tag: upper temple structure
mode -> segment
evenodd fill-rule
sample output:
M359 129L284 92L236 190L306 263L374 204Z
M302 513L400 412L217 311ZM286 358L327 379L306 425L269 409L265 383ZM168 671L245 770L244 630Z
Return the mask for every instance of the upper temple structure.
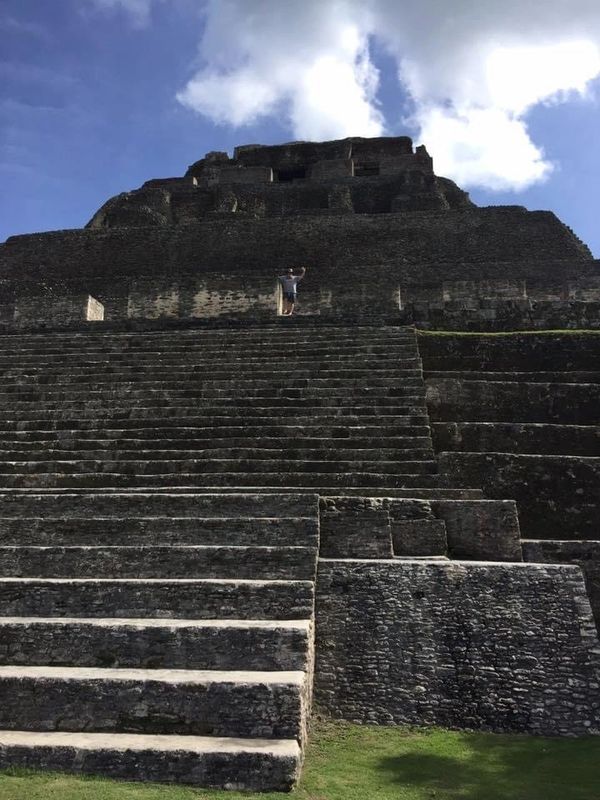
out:
M15 237L0 246L0 324L61 323L87 318L89 294L103 305L104 320L163 318L201 319L233 314L258 319L279 313L277 273L295 264L309 267L312 275L303 292L301 313L331 318L344 314L389 316L421 325L464 328L593 326L600 299L598 267L587 247L550 212L530 212L519 206L478 208L452 181L435 176L432 161L423 145L415 149L407 136L373 139L352 138L324 143L295 143L273 146L248 145L236 148L233 158L215 151L189 167L184 177L149 180L139 189L113 197L96 212L85 229Z
M428 151L404 137L238 146L232 156L214 151L190 166L183 177L155 179L105 202L85 228L10 237L0 251L0 767L31 767L211 787L269 791L292 789L301 771L314 697L323 716L365 724L414 725L554 736L600 735L600 457L600 270L588 247L552 213L514 206L478 208L451 180L436 176ZM281 276L291 269L302 275L294 316L284 316Z
M184 178L157 179L146 182L139 190L112 198L94 216L88 225L91 229L126 226L182 224L231 213L250 218L308 215L369 214L464 208L471 206L468 196L451 181L434 176L432 160L423 145L414 150L409 137L372 139L354 138L322 143L296 143L274 146L248 145L235 148L233 160L225 152L212 152L189 167Z

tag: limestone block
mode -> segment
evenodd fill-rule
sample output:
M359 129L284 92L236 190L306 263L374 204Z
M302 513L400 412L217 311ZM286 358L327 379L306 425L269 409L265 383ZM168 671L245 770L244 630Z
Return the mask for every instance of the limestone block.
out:
M391 520L394 556L443 556L447 554L447 546L446 527L443 520L437 519L433 520Z
M384 558L392 556L392 543L389 513L385 499L358 497L327 497L320 500L320 519L321 541L320 556L325 557L348 558Z

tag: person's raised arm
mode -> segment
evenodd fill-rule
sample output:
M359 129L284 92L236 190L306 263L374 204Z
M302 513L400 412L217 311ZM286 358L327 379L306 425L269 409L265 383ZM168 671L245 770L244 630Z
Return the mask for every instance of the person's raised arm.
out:
M300 270L300 274L301 275L297 276L299 281L300 280L304 277L306 272L306 268L305 267L301 267Z

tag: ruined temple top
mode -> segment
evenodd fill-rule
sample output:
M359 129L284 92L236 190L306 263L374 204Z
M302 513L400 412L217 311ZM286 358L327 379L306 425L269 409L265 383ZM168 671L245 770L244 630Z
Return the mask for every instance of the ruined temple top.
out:
M414 148L410 137L349 138L324 142L294 142L278 145L250 144L236 147L232 158L225 152L210 152L189 167L184 177L149 180L139 189L116 196L103 205L88 224L89 229L188 223L218 215L235 215L239 218L342 214L374 214L453 209L473 206L467 194L451 181L434 175L432 159L423 144Z
M334 178L369 177L416 170L424 174L433 174L433 163L424 146L418 146L414 152L412 140L408 137L386 137L372 138L350 137L345 139L325 142L294 142L278 145L251 144L235 147L233 159L223 152L212 152L189 167L186 175L202 180L216 177L224 182L237 181L262 183L267 182L283 183L304 180L325 180Z

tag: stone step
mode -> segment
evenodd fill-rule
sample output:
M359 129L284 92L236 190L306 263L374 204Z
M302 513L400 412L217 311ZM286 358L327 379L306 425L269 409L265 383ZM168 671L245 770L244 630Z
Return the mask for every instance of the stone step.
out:
M249 461L282 461L287 464L297 461L313 464L319 462L334 462L377 463L394 462L399 463L432 461L434 457L431 447L404 449L389 448L384 450L376 447L350 448L346 439L346 447L333 445L328 449L314 449L298 447L295 441L292 448L286 448L284 440L278 442L279 447L261 447L259 440L252 448L209 448L197 450L177 449L176 445L168 450L148 449L150 442L142 439L142 447L126 450L116 449L120 442L113 442L111 447L96 449L88 448L88 443L84 442L76 449L62 449L62 442L51 443L43 449L0 450L0 462L23 462L68 461L138 461L151 462L172 460L201 461L207 465L211 462L224 460ZM190 443L179 440L181 445Z
M428 447L431 440L429 427L425 425L400 425L393 428L374 425L339 425L322 426L241 424L227 424L234 421L228 419L226 424L193 427L183 424L178 424L171 427L128 427L122 428L84 427L77 429L58 427L51 429L34 429L28 428L12 430L0 426L0 441L5 446L12 441L22 446L26 443L42 446L52 442L95 442L101 446L112 443L147 443L148 439L159 444L173 444L177 446L183 440L195 445L234 446L250 446L255 443L279 442L282 436L299 447L313 442L315 447L331 442L333 446L342 446L345 442L352 446L368 446L372 442L377 446L417 447L426 441Z
M558 355L555 347L543 345L537 349L533 358L530 351L519 354L514 347L507 347L504 354L497 351L477 356L464 356L445 353L441 356L431 356L421 348L428 372L450 371L475 373L480 372L502 372L509 373L513 371L534 372L544 371L553 372L573 371L592 372L600 372L600 355L588 345L587 347L578 345L568 350L562 348Z
M557 383L553 384L497 381L493 382L473 380L460 381L453 379L428 379L427 386L432 421L439 422L451 421L480 422L521 422L589 425L600 423L600 384Z
M76 546L62 547L0 546L0 577L30 577L181 578L242 578L315 580L316 549L302 546L270 547L261 546L167 545L138 546L119 545L115 546Z
M0 358L5 360L22 357L27 360L45 357L52 359L73 355L77 357L84 355L92 358L141 359L166 356L184 358L200 356L204 359L217 358L266 358L283 351L284 358L308 355L321 355L327 353L374 355L387 354L416 356L418 351L414 343L396 338L385 340L375 338L370 340L328 339L316 340L312 338L294 343L284 343L275 337L261 341L233 342L226 337L218 342L206 342L201 339L191 342L160 343L150 347L134 347L124 348L118 344L114 345L95 343L85 346L58 344L49 336L46 345L6 347L0 340Z
M279 388L266 387L257 389L214 389L197 386L189 388L138 388L136 384L99 389L85 388L65 391L53 388L21 387L14 391L6 391L5 385L0 392L0 405L11 404L17 407L25 403L34 403L44 407L58 403L62 404L103 403L115 400L124 401L132 405L140 401L140 405L154 405L156 401L169 404L176 402L181 405L184 399L202 400L213 399L218 400L254 400L260 406L264 400L274 400L299 399L303 401L314 399L320 402L329 399L332 403L348 399L349 395L359 404L366 400L375 398L379 399L400 398L405 402L418 401L425 397L425 387L421 382L421 386L408 386L392 385L375 387Z
M28 362L45 358L51 361L57 361L66 355L89 360L142 361L152 359L170 358L211 360L215 359L268 359L283 354L285 359L308 358L333 354L341 356L356 355L365 356L418 357L418 350L414 343L401 340L344 341L323 339L298 342L296 347L285 343L274 337L261 342L233 343L225 337L218 343L206 343L201 340L195 342L163 344L148 348L127 348L97 344L86 347L73 346L69 348L51 343L54 339L50 336L47 345L29 348L18 345L13 348L3 347L0 342L0 358L4 362L21 358Z
M391 474L378 472L320 473L301 472L273 473L260 472L252 473L236 472L203 474L193 473L168 473L144 475L126 475L121 472L106 473L86 472L66 474L62 471L41 473L12 473L0 472L0 489L79 489L83 490L132 489L150 490L163 489L178 491L184 488L197 491L212 491L219 492L226 488L242 491L253 491L262 488L284 491L297 491L297 487L307 488L314 486L316 491L323 486L342 488L358 487L373 488L417 488L446 487L449 479L444 475Z
M216 353L225 346L234 353L271 351L277 347L284 347L285 351L293 353L305 349L358 349L368 352L371 347L418 351L414 339L398 336L365 335L357 336L338 335L308 336L289 338L272 335L234 339L226 335L211 339L201 336L192 338L157 341L108 342L96 339L82 341L58 339L55 334L51 334L45 341L31 342L22 341L9 343L4 339L0 339L0 353L9 357L21 352L29 355L71 353L81 353L117 355L146 355L154 353L172 353L180 354L186 351L192 353L203 350L209 353Z
M4 614L12 616L31 617L135 618L190 619L304 620L313 616L314 586L313 581L238 579L187 579L45 578L0 578L0 606Z
M600 383L600 371L572 370L540 371L493 371L471 370L452 370L448 371L426 371L425 378L455 378L461 380L469 380L499 382L514 382L567 383L578 383L591 384Z
M285 487L267 486L240 487L234 486L199 487L191 486L158 486L154 487L130 486L125 488L117 486L106 486L99 489L87 487L70 486L66 487L0 487L0 500L11 495L20 498L31 496L40 497L65 495L70 497L87 496L91 493L107 496L118 495L125 491L131 495L141 494L145 496L152 492L158 496L162 496L174 491L181 496L188 495L194 496L199 492L212 492L221 494L245 492L256 494L263 494L270 497L286 491L292 491L301 496L311 496L315 493L322 495L332 495L382 497L416 499L432 499L479 500L484 499L483 491L479 489L456 487L456 482L452 478L453 487L446 486L429 488L417 487L404 488L392 487L343 487L343 492L337 487L324 484L318 487L304 486ZM445 482L450 482L449 476L444 476Z
M47 430L54 426L67 425L71 430L83 423L93 423L96 429L104 430L110 427L192 427L202 424L207 427L239 425L241 420L247 418L252 427L281 425L287 422L291 425L320 427L343 423L349 427L377 425L382 431L392 426L401 426L405 428L412 426L424 427L430 422L424 408L412 406L365 406L351 408L331 407L301 409L293 405L288 413L277 413L277 405L264 409L254 409L251 415L244 409L232 407L211 408L205 409L206 415L201 414L199 407L177 408L177 412L167 416L168 407L103 410L99 409L88 409L65 411L58 410L36 411L0 411L0 429L8 430L17 425L19 430Z
M42 516L46 519L72 517L82 518L107 517L127 518L172 517L223 519L238 517L262 519L266 517L315 519L318 514L318 493L300 494L294 492L277 492L272 494L229 491L225 493L196 491L189 493L171 491L158 493L153 490L149 493L116 491L107 494L58 492L38 494L34 493L20 494L6 493L0 496L0 516L25 517Z
M142 393L115 392L107 393L83 392L63 397L49 393L39 397L30 392L13 396L6 394L0 396L0 415L10 419L12 414L30 413L73 413L83 411L96 412L103 416L112 413L135 413L139 410L141 414L172 409L175 414L189 415L195 410L205 410L209 413L227 413L232 409L243 409L246 415L254 413L258 415L268 409L282 409L282 414L295 410L303 410L308 414L326 409L339 407L350 413L355 410L389 408L405 410L409 413L415 409L422 413L426 408L424 393L378 390L357 393L350 391L340 394L325 392L317 394L303 394L301 390L291 390L286 394L262 395L258 398L251 395L222 393L218 395L204 395L202 391L179 393Z
M0 617L0 665L92 667L207 670L307 671L311 628L310 620L210 620L166 619Z
M89 368L74 373L65 368L61 372L40 369L29 372L17 372L13 375L2 372L2 391L17 389L22 386L58 388L64 390L72 387L79 390L112 386L123 387L158 388L199 386L215 389L258 389L263 388L296 389L385 386L423 386L423 376L419 370L390 370L372 374L368 371L349 370L331 375L325 372L321 376L319 373L298 375L292 370L288 372L277 370L267 373L251 374L228 373L223 377L214 377L212 371L208 376L205 370L196 368L186 368L182 365L175 370L129 370L115 371L107 369L101 371Z
M286 356L284 369L290 372L299 369L310 369L313 373L323 366L330 368L355 367L357 362L364 367L407 369L422 369L421 359L414 355L392 351L384 347L378 349L382 352L364 353L348 351L342 353L334 348L309 352L303 351L293 355ZM72 367L87 366L151 367L157 369L173 363L175 355L170 352L151 354L130 354L116 355L88 354L82 353L69 355L69 363ZM264 368L272 372L278 361L278 355L274 345L272 352L263 356L244 356L236 357L232 354L222 353L213 357L182 353L180 364L201 367L208 370L215 366L233 371L240 365L257 373ZM60 366L65 364L65 355L47 355L43 354L26 356L22 354L16 354L12 357L3 356L0 351L0 368Z
M0 727L5 730L141 733L302 739L307 690L305 673L298 671L245 671L110 669L68 667L0 666Z
M135 518L110 516L88 517L69 516L61 518L20 516L16 517L0 516L0 546L78 546L85 545L106 546L124 543L140 546L165 545L235 545L279 547L300 545L317 549L319 536L317 518L245 518L241 517L223 518L162 517Z
M305 405L321 406L342 402L346 405L367 405L371 402L392 405L396 403L423 403L425 396L425 386L401 387L379 386L374 388L350 389L342 387L338 389L252 389L246 390L204 389L200 386L183 389L151 389L125 388L73 391L64 392L60 390L29 388L14 392L0 392L0 407L7 405L26 409L33 404L48 408L64 406L70 408L82 407L86 401L93 407L113 402L126 405L146 407L164 404L184 406L194 403L221 405L243 404L247 407L251 406L266 407L279 403L289 405L291 401Z
M571 455L596 456L600 451L600 425L567 425L547 423L499 422L445 422L432 425L437 451L498 452L511 452L525 454Z
M326 460L252 458L242 459L187 459L175 458L162 460L138 458L134 460L85 460L5 461L0 463L0 470L2 475L28 473L34 474L59 473L66 475L89 473L117 473L127 476L152 476L179 474L203 476L229 474L247 474L276 472L315 473L328 473L377 472L394 475L428 475L437 472L437 462L433 460L386 461Z
M200 347L210 349L222 347L225 341L230 348L238 349L266 347L271 348L280 341L289 346L309 346L334 344L341 346L398 345L416 348L416 340L414 335L375 329L360 332L355 329L336 329L298 333L279 331L269 331L255 332L248 329L244 334L234 335L232 331L222 331L212 336L204 332L191 335L178 334L161 337L157 336L145 337L141 334L111 337L101 336L62 336L56 333L35 339L21 336L0 337L0 352L80 352L95 350L103 352L139 352L163 350L193 350Z
M257 323L244 319L221 318L210 320L197 320L194 326L175 330L155 329L147 328L143 330L127 331L111 329L106 321L101 327L95 325L87 330L81 330L64 332L58 331L52 335L65 340L93 338L98 339L137 340L162 338L167 340L173 337L220 337L224 335L242 338L265 333L274 333L281 336L327 334L334 331L355 333L370 332L411 336L416 337L414 326L393 324L387 322L363 320L350 322L338 321L327 322L319 318L297 316L289 320L277 317ZM37 332L20 332L1 335L3 339L42 340L48 335Z
M0 731L0 768L49 769L55 771L99 775L118 780L185 784L207 788L234 789L259 792L290 791L298 778L302 759L299 745L295 739L278 740L207 737L198 736L113 734L21 731Z
M106 439L70 437L55 433L54 438L36 439L13 436L12 440L0 436L0 459L11 460L38 460L48 456L50 450L54 457L69 459L84 450L95 458L108 452L137 454L141 451L162 456L177 452L187 457L199 457L211 454L216 457L246 456L252 452L269 453L287 455L298 453L303 455L320 454L326 459L333 451L353 458L367 452L373 456L401 457L407 460L417 455L431 454L432 442L428 437L352 438L337 439L319 438L301 438L293 440L287 448L284 437L261 439L257 437L204 439L194 440L181 438L153 440L149 438L126 438Z
M27 399L34 396L40 399L56 399L56 395L76 399L81 395L90 394L111 395L116 394L136 397L142 393L152 395L157 393L181 395L185 392L190 396L218 397L222 395L255 397L284 395L289 392L302 392L309 397L318 397L327 392L336 395L356 392L359 396L366 392L373 392L382 396L395 393L420 395L425 392L422 378L412 378L400 381L391 378L360 381L342 380L327 380L322 378L280 381L260 379L221 381L210 381L189 376L176 381L163 379L154 381L140 380L115 381L114 379L60 383L46 380L42 382L29 378L16 382L2 381L2 395L11 396L17 399Z
M366 384L391 381L400 382L422 381L423 374L420 368L403 368L395 365L376 368L363 366L359 363L337 368L333 362L302 368L287 367L285 363L278 364L274 361L259 370L239 365L234 370L230 367L215 365L208 374L205 366L198 366L188 362L172 364L161 362L160 366L134 364L126 366L113 365L109 361L102 365L80 365L75 375L69 364L63 363L57 366L15 366L8 369L0 369L0 376L4 382L34 381L41 383L72 383L76 385L89 382L124 381L134 382L196 381L200 379L208 385L255 384L269 384L274 381L287 385L301 384L305 382L309 385L332 382L357 382Z

